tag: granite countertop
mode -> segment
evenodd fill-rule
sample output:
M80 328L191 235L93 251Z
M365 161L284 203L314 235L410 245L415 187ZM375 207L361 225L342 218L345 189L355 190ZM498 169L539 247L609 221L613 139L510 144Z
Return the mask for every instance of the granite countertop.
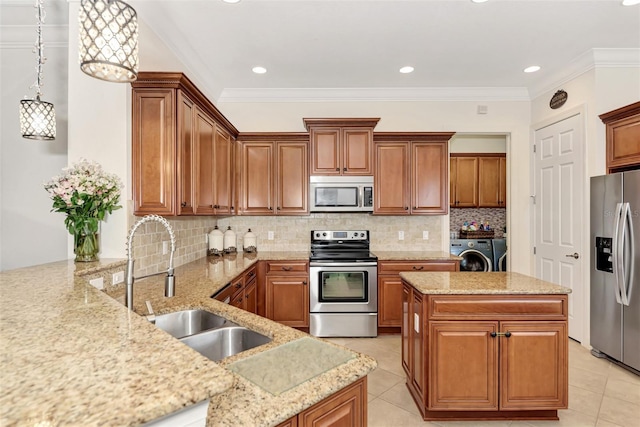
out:
M121 285L107 287L108 294L87 285L87 278L101 271L124 271L124 260L104 260L98 263L81 264L65 261L0 273L0 291L2 306L0 313L1 348L0 367L3 373L2 394L0 398L0 424L9 425L46 423L80 425L138 425L210 398L208 425L275 425L311 406L369 373L377 365L373 359L261 317L213 300L209 297L258 260L307 260L309 252L265 252L257 254L239 254L221 259L210 256L176 268L176 297L163 297L163 275L136 281L134 288L134 308L137 313L147 314L145 301L150 299L157 314L189 308L203 308L272 338L272 342L214 363L157 328L122 305L124 289ZM294 346L302 344L309 340L330 352L345 352L351 356L336 367L327 367L300 384L292 382L286 390L273 394L233 371L232 365L245 359L260 358L261 354L290 343ZM283 364L273 367L277 375L286 376L296 367Z
M463 258L443 251L371 251L377 256L379 261L459 261Z
M512 272L401 272L400 276L422 294L566 294L571 293L571 289L525 275Z

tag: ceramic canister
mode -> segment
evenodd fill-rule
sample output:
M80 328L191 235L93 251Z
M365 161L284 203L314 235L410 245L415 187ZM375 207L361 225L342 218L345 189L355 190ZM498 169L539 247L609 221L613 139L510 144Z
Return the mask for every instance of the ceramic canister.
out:
M229 253L236 252L236 235L234 231L233 230L232 231L230 226L227 227L229 228L225 231L224 236L224 242L223 244L225 253Z
M257 252L257 240L256 235L252 232L250 228L249 228L247 233L244 235L243 240L244 251L247 252Z
M217 224L213 230L209 233L208 242L209 255L222 255L223 251L224 236L222 232L218 228Z

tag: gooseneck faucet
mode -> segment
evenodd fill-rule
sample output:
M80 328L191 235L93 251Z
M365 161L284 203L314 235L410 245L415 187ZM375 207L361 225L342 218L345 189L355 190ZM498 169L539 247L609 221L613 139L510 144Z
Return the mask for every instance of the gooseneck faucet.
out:
M135 278L133 274L134 269L133 248L132 244L134 235L137 229L144 223L152 221L158 222L164 226L170 237L171 249L168 269L166 270L165 287L165 297L173 297L175 294L175 282L173 262L175 247L175 235L168 221L164 218L158 215L147 215L136 222L130 230L127 242L127 261L125 275L126 289L125 304L127 308L133 310L133 288L134 280L153 276L165 273L165 271L149 274Z

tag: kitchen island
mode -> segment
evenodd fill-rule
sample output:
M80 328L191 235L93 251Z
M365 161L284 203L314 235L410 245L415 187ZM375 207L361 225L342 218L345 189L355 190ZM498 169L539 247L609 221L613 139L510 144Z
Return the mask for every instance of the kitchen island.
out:
M0 273L0 291L2 306L0 317L2 392L0 399L0 425L42 424L61 425L137 425L157 419L203 401L210 400L207 425L240 425L273 426L293 417L355 383L366 384L366 375L377 366L373 359L215 300L209 297L261 259L308 259L308 253L282 253L240 254L222 259L204 258L176 268L176 297L163 298L163 276L137 281L134 286L134 313L123 306L124 289L105 280L106 293L88 284L88 280L124 270L124 260L104 260L97 263L77 264L67 261L19 269ZM150 300L157 314L191 308L202 308L272 338L271 342L214 363L157 328L139 314L147 315L145 300ZM293 378L278 390L267 391L243 376L243 371L233 367L242 360L259 361L262 354L287 346L288 351L302 351L310 345L330 353L334 350L348 353L348 360L296 382L287 363L269 367L277 376Z
M535 419L558 420L557 410L568 408L568 295L570 289L517 273L429 272L402 272L403 288L402 361L407 380L407 386L422 415L425 420L508 420Z

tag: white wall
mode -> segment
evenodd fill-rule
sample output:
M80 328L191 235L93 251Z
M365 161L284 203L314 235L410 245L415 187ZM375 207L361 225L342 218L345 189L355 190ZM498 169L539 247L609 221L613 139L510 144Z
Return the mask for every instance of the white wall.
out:
M66 35L67 3L51 1L45 4L46 19L43 27L44 53L47 60L43 67L43 100L53 103L56 111L57 132L56 141L42 141L23 139L20 134L18 109L20 99L35 97L35 89L29 89L36 80L36 55L33 51L36 35L36 21L33 3L10 3L0 5L0 88L1 96L0 116L0 270L5 270L67 259L67 232L64 225L64 215L50 212L52 203L42 184L59 173L67 163L67 51Z
M477 135L457 134L452 137L449 147L450 153L506 153L506 147L507 143L505 135Z

